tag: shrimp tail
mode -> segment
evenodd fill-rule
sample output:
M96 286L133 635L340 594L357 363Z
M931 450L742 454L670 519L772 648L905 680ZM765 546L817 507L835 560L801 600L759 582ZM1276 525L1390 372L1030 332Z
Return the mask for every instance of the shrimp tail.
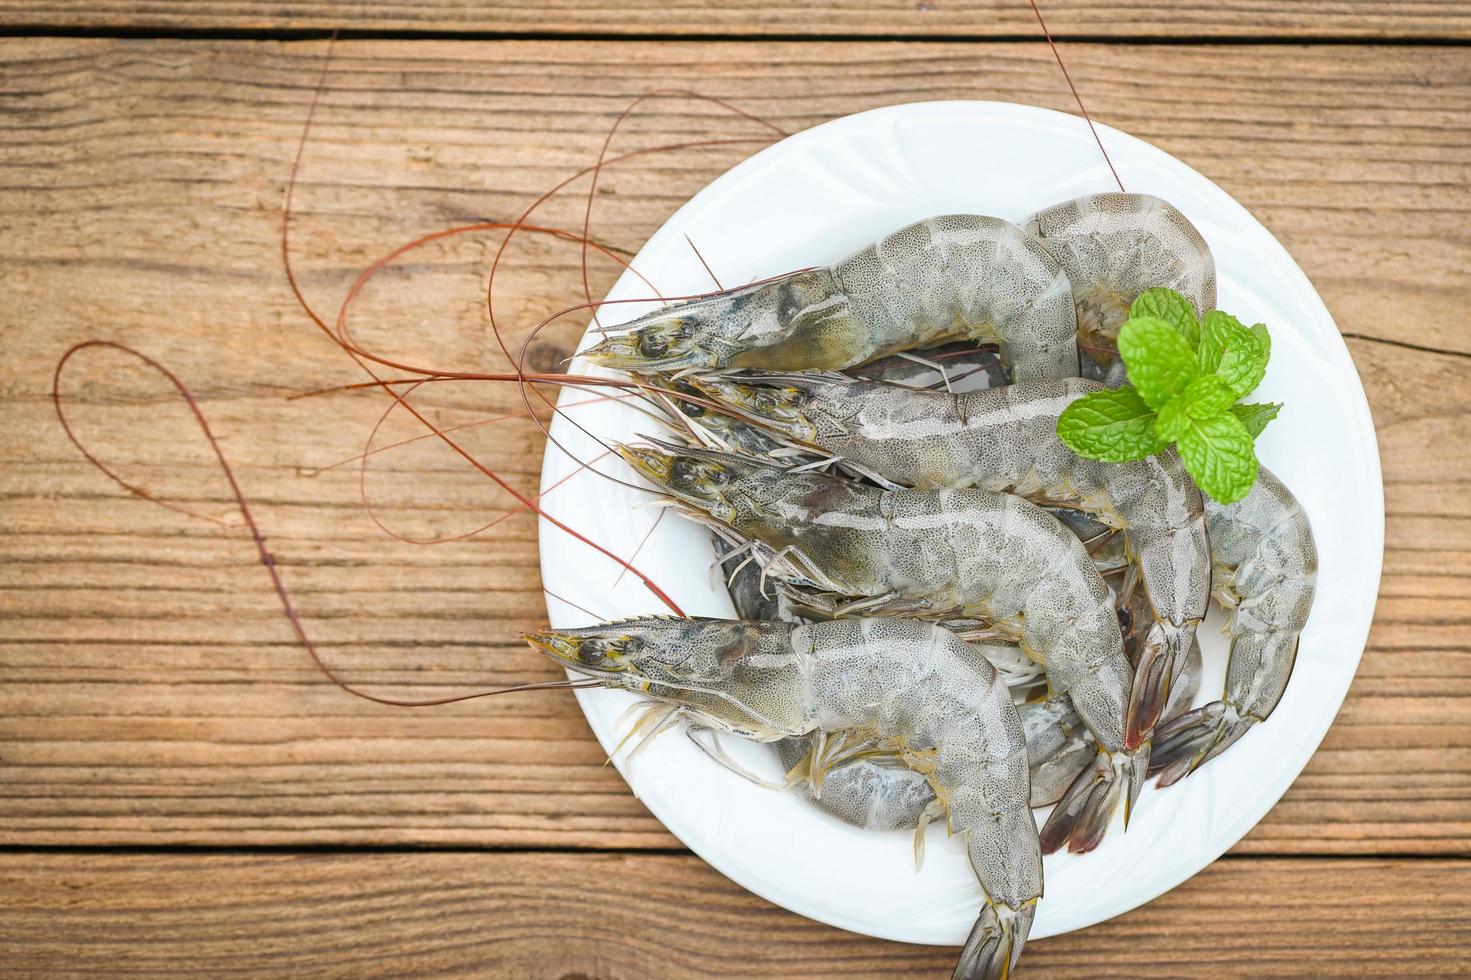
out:
M1015 910L1003 905L999 906L988 903L982 910L967 939L951 980L1007 980L1020 956L1030 930L1035 911L1035 903L1028 903Z
M1188 659L1194 640L1194 627L1177 627L1165 622L1156 622L1150 629L1141 646L1125 722L1124 745L1131 751L1146 742L1164 714L1176 676Z
M1120 799L1124 798L1126 822L1147 773L1149 753L1146 745L1145 751L1129 753L1098 752L1091 764L1081 772L1069 787L1041 829L1040 838L1043 854L1053 853L1066 845L1070 853L1083 854L1095 849L1104 837Z
M1074 736L1053 754L1041 760L1031 768L1031 779L1030 806L1034 808L1047 806L1058 802L1072 783L1097 754L1096 745L1091 738Z
M1157 731L1149 766L1149 776L1159 775L1158 786L1166 787L1188 776L1207 761L1223 752L1255 724L1255 719L1240 715L1231 703L1223 701L1215 701L1186 713L1160 727Z
M1125 772L1126 777L1123 819L1126 832L1136 802L1147 778L1148 764L1151 757L1151 746L1147 743L1141 749L1130 754Z

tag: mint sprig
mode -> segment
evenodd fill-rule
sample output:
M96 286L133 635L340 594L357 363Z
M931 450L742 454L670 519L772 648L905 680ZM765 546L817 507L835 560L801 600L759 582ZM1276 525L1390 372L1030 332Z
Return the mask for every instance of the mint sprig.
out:
M1093 392L1074 401L1060 415L1056 429L1062 441L1081 456L1108 462L1123 462L1161 453L1174 443L1185 467L1203 491L1222 504L1243 499L1254 484L1259 466L1252 442L1281 409L1280 403L1237 403L1256 388L1264 376L1271 349L1270 333L1262 323L1247 327L1234 317L1215 309L1198 320L1189 301L1176 291L1161 288L1144 291L1130 306L1130 318L1120 327L1117 343L1130 383L1116 389Z

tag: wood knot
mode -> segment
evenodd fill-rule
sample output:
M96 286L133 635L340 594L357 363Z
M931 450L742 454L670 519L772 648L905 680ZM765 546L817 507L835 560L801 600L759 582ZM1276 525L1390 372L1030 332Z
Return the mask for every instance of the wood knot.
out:
M529 345L526 351L524 362L524 372L538 374L563 372L566 368L566 362L571 356L573 351L570 345L549 341L536 340Z

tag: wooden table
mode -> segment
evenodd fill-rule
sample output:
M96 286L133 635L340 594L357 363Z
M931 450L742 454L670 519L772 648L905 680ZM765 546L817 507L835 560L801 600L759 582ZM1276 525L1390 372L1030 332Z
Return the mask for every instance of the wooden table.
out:
M296 643L207 447L168 384L115 352L84 351L62 381L76 432L124 478L219 523L189 518L120 491L64 441L50 401L51 371L67 346L92 337L124 342L167 363L200 398L322 654L350 681L389 696L429 697L555 676L514 637L542 620L533 523L479 474L429 440L373 456L363 483L377 519L403 536L454 535L504 515L494 532L431 547L392 540L364 512L356 464L316 471L360 452L386 404L376 391L288 397L364 378L295 306L279 260L282 195L332 27L342 27L301 171L292 246L307 298L331 312L365 264L407 238L449 225L513 217L538 193L592 161L615 115L641 92L688 88L735 102L789 132L869 107L925 99L988 97L1072 110L1069 94L1024 5L999 0L835 1L818 9L746 0L713 11L693 0L634 5L568 0L539 11L513 4L167 3L23 0L0 9L0 338L5 422L0 434L0 952L5 969L377 973L437 970L523 976L946 975L954 951L867 940L810 922L752 897L683 850L628 792L566 692L541 692L411 712L352 699L328 685ZM1378 613L1354 688L1321 749L1283 801L1229 855L1171 894L1102 926L1028 946L1027 975L1449 974L1471 970L1471 390L1471 8L1463 2L1183 2L1166 9L1057 0L1043 4L1094 115L1165 148L1221 184L1282 239L1318 287L1346 337L1372 402L1385 469L1388 543ZM451 238L417 252L368 288L352 322L365 345L442 369L485 370L500 364L481 298L498 233ZM683 200L768 137L714 104L664 97L644 104L614 141L615 152L696 138L746 141L631 159L605 172L596 192L593 233L629 255ZM497 316L513 335L583 295L576 247L525 235L498 281ZM461 430L465 444L523 489L534 487L542 448L536 429L524 419ZM521 407L505 385L429 385L414 399L441 426L477 422ZM533 345L532 364L554 366L581 330L574 317ZM580 228L586 182L536 216L545 225ZM594 254L588 289L601 296L618 267ZM379 446L417 434L399 412L384 423Z

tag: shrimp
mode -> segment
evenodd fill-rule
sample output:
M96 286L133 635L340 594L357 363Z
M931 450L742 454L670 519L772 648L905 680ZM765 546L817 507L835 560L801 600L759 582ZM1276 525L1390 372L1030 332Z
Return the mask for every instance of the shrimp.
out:
M909 620L859 619L796 625L785 623L644 618L586 628L530 633L526 640L574 672L663 701L709 728L763 741L857 728L892 743L910 768L923 773L955 831L964 834L969 860L986 897L955 971L956 978L1001 978L1009 975L1022 951L1042 892L1042 864L1037 831L1027 806L1027 760L1020 720L1005 686L983 658L973 656L965 643L938 625Z
M1141 194L1105 193L1076 198L1039 211L1022 222L1023 228L1039 236L1048 252L1058 261L1071 282L1076 309L1077 331L1085 375L1116 384L1123 380L1123 365L1115 356L1117 334L1134 299L1148 288L1167 287L1184 294L1200 316L1215 306L1216 280L1213 257L1202 235L1177 208L1156 197Z
M1148 754L1147 742L1126 744L1125 720L1134 672L1126 659L1113 599L1082 543L1053 516L1017 496L982 489L888 490L817 472L795 472L741 456L706 449L614 447L638 473L667 492L685 514L723 529L743 543L750 540L766 575L776 578L787 595L825 615L905 615L933 619L980 618L1008 636L1045 668L1051 694L1066 694L1097 740L1098 752L1088 781L1093 791L1088 801L1042 829L1049 851L1066 844L1079 854L1097 846L1122 795L1127 819L1142 780Z
M1136 747L1148 737L1168 700L1172 680L1187 654L1210 599L1211 562L1201 494L1173 452L1123 464L1101 463L1077 456L1056 437L1056 420L1067 404L1102 385L1082 379L1031 382L961 394L913 389L829 373L734 374L689 378L704 395L753 422L852 467L898 485L921 488L972 487L1016 493L1041 502L1078 508L1123 531L1124 543L1148 599L1151 613L1130 701L1125 744Z
M898 759L872 743L855 745L840 737L837 741L840 751L827 751L833 739L821 745L814 737L778 741L778 752L792 785L813 805L855 826L878 831L916 830L916 863L922 862L923 832L932 817L933 794L927 785ZM1030 807L1037 808L1055 804L1097 753L1096 743L1065 695L1019 704L1030 767ZM1199 689L1203 661L1199 645L1194 643L1181 673L1176 678L1162 719L1167 722L1188 710ZM1119 613L1125 625L1125 647L1137 649L1137 631L1126 624L1144 622L1142 592L1136 590ZM822 783L812 787L814 773ZM995 645L980 647L990 654Z
M1231 505L1207 504L1207 519L1216 571L1216 599L1233 612L1226 631L1231 639L1224 696L1160 727L1150 763L1151 773L1159 773L1159 785L1172 785L1227 749L1256 724L1266 720L1278 704L1293 669L1301 631L1306 624L1315 593L1317 550L1307 515L1284 484L1263 467L1254 486L1245 498Z
M945 215L910 224L828 268L812 269L651 312L585 350L581 356L602 367L643 373L736 367L790 370L847 368L889 354L957 339L998 343L1014 380L1077 376L1077 329L1070 281L1037 237L1002 219L972 215Z
M927 827L944 812L924 775L906 767L903 758L890 745L852 728L830 736L823 733L779 740L775 746L787 776L787 784L818 809L861 829L884 832L913 830L916 871L923 866ZM1033 808L1053 803L1098 751L1090 735L1082 743L1063 727L1069 725L1087 734L1065 695L1059 701L1029 702L1018 705L1029 764L1029 806ZM1056 785L1053 799L1038 801L1039 778L1044 785Z

